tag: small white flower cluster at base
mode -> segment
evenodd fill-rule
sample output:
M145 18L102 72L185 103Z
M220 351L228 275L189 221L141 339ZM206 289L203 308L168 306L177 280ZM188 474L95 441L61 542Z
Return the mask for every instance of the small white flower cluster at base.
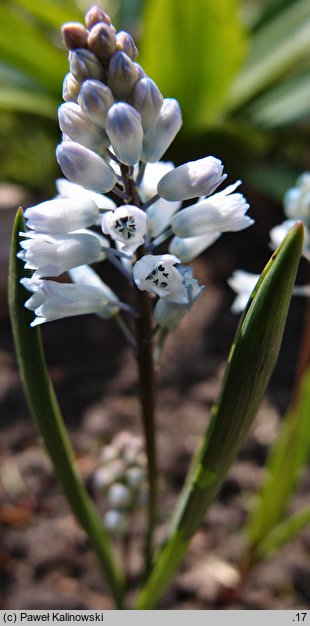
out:
M93 484L96 491L105 494L108 506L103 519L105 527L115 536L122 536L129 531L130 514L142 508L147 503L146 479L146 459L143 449L142 440L126 431L122 431L112 439L111 443L102 449L100 464L93 476Z
M305 172L296 180L296 186L288 189L285 194L283 200L285 219L282 223L273 227L270 231L271 248L275 249L280 245L296 221L302 221L304 224L304 240L303 255L306 260L310 262L310 172ZM243 270L236 270L228 280L228 284L237 294L231 308L234 313L239 313L243 311L254 288L259 277L259 275L249 273ZM302 296L310 296L310 285L297 285L293 291L293 295Z

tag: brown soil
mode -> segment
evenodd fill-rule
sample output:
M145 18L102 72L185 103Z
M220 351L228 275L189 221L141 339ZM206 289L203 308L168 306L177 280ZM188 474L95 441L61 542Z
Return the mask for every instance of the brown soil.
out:
M95 558L82 531L73 520L26 408L16 366L5 300L5 285L2 279L1 288L0 402L1 422L0 457L0 599L0 609L110 609L112 604ZM265 400L246 443L231 470L218 498L192 542L187 556L160 604L161 609L277 609L310 608L310 529L306 530L278 553L253 569L236 598L235 593L238 577L237 566L244 552L243 528L255 494L264 474L264 464L270 445L277 435L282 414L289 401L303 313L304 303L296 299L292 305L280 359ZM249 250L258 245L256 260L246 266L248 270L259 271L268 255L267 245L262 255L256 238L262 234L238 234L212 248L195 266L195 274L208 288L176 332L168 338L158 379L158 445L160 461L160 516L158 528L158 542L163 536L168 517L179 492L192 455L208 422L211 406L217 394L237 321L229 309L233 297L226 285L226 279L234 268L245 266ZM88 316L51 323L42 330L50 371L68 427L82 476L92 493L92 476L102 447L121 429L140 433L138 402L136 398L136 373L134 361L115 326ZM142 515L137 515L132 530L132 552L129 565L132 590L136 585L141 562ZM294 510L307 504L310 475L305 473L291 505ZM9 232L13 212L4 212L4 222ZM5 276L5 261L3 256L0 264ZM116 290L123 291L121 278Z

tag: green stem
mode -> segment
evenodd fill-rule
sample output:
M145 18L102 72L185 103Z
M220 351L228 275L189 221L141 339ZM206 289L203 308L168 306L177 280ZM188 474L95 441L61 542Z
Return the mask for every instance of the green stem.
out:
M25 308L26 291L20 284L20 280L24 274L21 261L16 258L19 241L18 234L20 230L24 230L24 225L22 213L18 212L13 231L11 259L10 263L9 300L12 327L21 377L30 409L33 415L42 438L68 502L76 518L85 531L100 563L107 580L117 608L123 609L123 576L114 559L110 541L95 507L87 492L75 466L74 453L64 423L54 390L49 377L44 355L39 328L29 327L34 315Z

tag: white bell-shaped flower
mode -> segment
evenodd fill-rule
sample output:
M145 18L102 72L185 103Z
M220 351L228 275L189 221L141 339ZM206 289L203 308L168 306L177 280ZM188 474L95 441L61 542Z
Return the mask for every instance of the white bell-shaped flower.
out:
M208 248L221 236L221 232L212 232L200 236L187 238L175 237L174 236L169 244L169 252L174 255L178 257L183 264L189 262L195 258Z
M143 143L143 151L141 159L144 162L154 163L160 160L176 136L182 125L182 118L180 106L176 99L166 99L164 101L156 123L145 131Z
M260 274L254 274L247 272L243 270L235 270L231 276L228 280L229 285L237 295L231 307L232 312L237 314L243 312L247 304L251 294L260 277Z
M106 234L111 236L113 240L120 242L120 250L129 256L133 255L137 248L144 243L144 237L147 227L147 217L144 211L132 205L119 206L114 212L106 212L102 218L102 231Z
M212 232L217 232L238 231L248 227L255 222L245 214L249 207L249 205L243 195L239 193L233 193L240 182L239 180L234 184L229 186L224 190L210 197L199 201L195 204L183 209L172 218L172 229L175 235L186 238L193 237Z
M72 182L83 186L96 192L100 192L104 193L111 190L117 181L117 176L114 170L107 162L94 152L75 142L71 141L66 141L58 146L56 152L56 156L59 164L65 176Z
M284 206L284 212L289 219L302 220L306 226L310 227L310 172L305 172L296 180L296 186L288 189L284 196L283 202Z
M291 220L286 220L279 225L273 227L270 231L271 247L276 248L280 245L288 233L295 223L295 219L289 219ZM304 233L303 256L310 262L310 230L305 225Z
M55 199L41 203L32 207L27 208L24 214L27 227L41 233L67 233L74 230L86 228L95 224L99 215L99 211L94 201L85 197L79 198Z
M29 309L35 312L36 317L30 326L34 326L54 320L78 315L94 313L104 318L109 318L114 316L119 312L118 302L118 298L90 267L85 266L80 268L77 268L70 273L71 278L75 279L75 283L60 283L49 280L39 280L34 278L28 279L25 278L20 281L28 291L32 292L32 296L26 301L25 306Z
M102 239L96 234L90 232L83 232L79 231L71 234L59 234L21 233L21 235L27 239L21 242L22 251L18 255L25 263L25 268L35 270L35 277L40 278L48 276L58 276L72 268L106 259L106 255L102 250ZM105 239L105 247L107 243Z
M181 206L181 202L169 202L161 198L154 203L146 210L148 221L148 231L151 237L155 238L162 232L169 227L172 217ZM174 169L174 164L171 162L161 162L155 163L147 163L143 179L139 191L143 203L148 201L157 194L157 185L160 179L168 172Z
M87 199L93 201L98 209L103 209L113 211L116 207L115 201L104 195L90 190L85 188L80 185L73 183L64 178L60 178L55 181L56 187L58 194L55 198ZM100 218L101 221L101 215Z
M156 321L160 326L169 329L175 329L186 314L205 289L203 286L199 286L198 281L192 277L192 269L188 267L180 267L179 270L183 280L183 284L187 291L188 299L188 303L182 304L173 302L160 298L156 304L154 311L154 317Z
M195 198L202 196L209 195L224 181L227 175L223 173L223 166L220 160L212 156L209 156L198 160L186 163L169 172L159 181L158 190L159 195L169 201L184 200Z
M135 283L140 290L144 290L157 295L162 298L174 302L184 304L188 304L188 294L181 275L175 266L181 261L176 257L168 253L163 255L146 255L136 262L133 268L133 275Z

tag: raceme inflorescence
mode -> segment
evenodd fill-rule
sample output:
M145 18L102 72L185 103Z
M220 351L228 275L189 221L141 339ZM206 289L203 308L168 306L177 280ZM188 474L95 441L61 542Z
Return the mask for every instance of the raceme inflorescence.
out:
M33 275L23 279L23 285L32 293L25 305L36 314L32 326L60 318L93 312L104 318L120 317L122 311L136 316L139 312L133 304L121 302L111 288L102 281L90 265L105 261L113 263L126 277L129 283L153 297L155 324L163 329L175 328L203 291L187 263L216 241L223 232L245 229L254 222L246 213L249 207L243 195L236 191L240 181L214 193L227 176L220 159L209 156L175 167L172 162L160 161L182 126L181 108L174 98L164 98L156 84L136 61L138 51L130 35L123 31L117 32L105 11L95 6L85 14L86 25L70 23L63 25L63 40L69 51L69 72L64 79L63 90L64 103L59 108L59 125L62 132L62 141L56 151L57 159L66 178L56 181L57 197L25 210L26 230L22 235L20 257ZM167 253L158 254L157 247L169 241ZM53 280L67 272L71 282ZM187 201L187 208L182 208L183 201Z

